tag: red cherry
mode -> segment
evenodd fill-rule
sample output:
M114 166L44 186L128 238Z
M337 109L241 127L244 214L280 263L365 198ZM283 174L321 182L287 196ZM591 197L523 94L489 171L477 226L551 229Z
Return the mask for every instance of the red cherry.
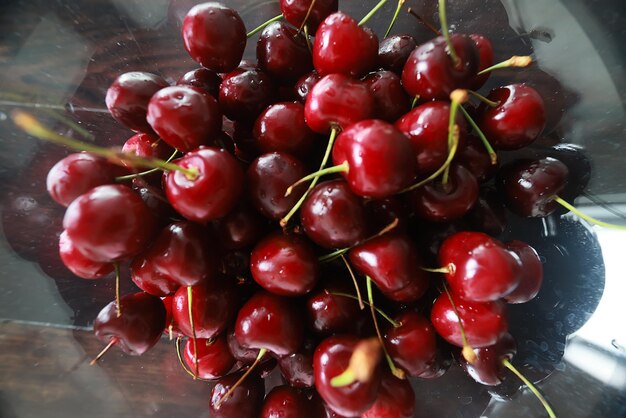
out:
M462 356L459 363L462 367L475 381L484 385L494 386L500 384L504 378L505 368L502 361L504 359L510 360L516 353L516 345L513 338L510 334L506 333L493 345L475 349L476 359L474 363L470 364Z
M359 322L364 317L357 301L351 298L334 294L338 293L351 294L355 291L352 285L338 278L331 276L316 290L309 295L305 303L307 314L307 319L309 326L315 333L328 336L333 334L354 333L358 330Z
M246 43L246 31L244 23L236 11L219 3L203 3L195 6L188 12L183 21L182 33L185 48L193 59L204 67L219 73L231 71L237 67L242 58Z
M265 289L276 294L286 296L295 296L307 294L315 285L318 279L319 273L318 259L311 244L305 238L294 235L287 235L280 233L275 233L266 237L255 246L250 257L250 271L255 281Z
M410 110L410 101L401 83L399 76L392 72L380 70L369 74L363 81L368 85L373 94L374 100L374 114L378 118L393 123Z
M521 241L513 240L505 243L506 249L514 253L520 258L522 267L521 272L521 280L515 289L503 298L509 303L525 303L533 299L539 293L543 280L543 265L539 256L533 247Z
M234 365L235 361L229 350L223 334L212 340L197 339L196 343L198 350L197 360L198 370L197 378L205 379L216 379L224 376ZM183 353L183 359L187 366L191 370L195 370L196 356L192 339L188 339L185 345Z
M184 74L176 83L177 85L192 86L210 95L214 98L218 97L219 93L219 87L222 81L221 77L215 72L203 67L201 67L194 70L192 70Z
M410 382L405 379L399 379L395 377L390 373L385 373L383 376L377 398L371 408L361 415L361 418L413 418L415 411L415 394Z
M304 33L298 34L298 30L283 22L278 21L271 24L266 27L261 34L257 42L256 51L258 64L260 68L281 82L293 82L313 69L312 58Z
M254 126L253 135L259 149L263 152L285 152L301 158L308 157L315 143L316 137L306 124L304 118L304 106L296 102L280 102L272 105L265 109L257 119Z
M167 159L172 153L172 149L162 142L157 140L153 136L143 133L139 133L126 140L122 148L122 152L129 153L142 157L150 159L150 158Z
M315 33L319 24L330 14L337 11L338 7L338 0L280 0L280 9L286 20L294 26L298 28L306 24L308 26L310 33Z
M86 279L95 279L106 276L114 270L114 263L97 262L89 259L77 250L72 242L67 235L66 231L63 231L59 238L59 255L64 265L74 274L79 277Z
M110 303L100 311L94 322L94 333L99 340L105 343L113 343L126 353L132 355L141 355L154 346L160 338L165 326L166 313L164 305L160 298L141 292L134 294L126 295L120 298L120 316L117 315L117 306L115 301Z
M464 300L455 294L451 295L456 311L453 307L447 294L443 292L436 300L431 311L431 321L438 334L452 345L463 347L459 317L464 329L469 345L474 348L479 348L494 345L507 330L508 325L505 313L505 305L502 301L488 302L472 302Z
M222 399L225 394L237 383L241 376L240 373L229 375L218 380L212 390L210 396L209 413L212 418L258 418L261 411L265 389L263 380L258 373L253 372L237 385L228 398Z
M409 35L393 35L380 42L378 53L378 64L383 68L399 75L402 73L403 68L411 53L417 46L413 37Z
M243 171L236 159L227 152L213 147L202 147L173 162L184 168L195 168L198 172L197 178L189 179L186 174L176 171L167 174L165 178L165 189L168 200L177 211L188 219L200 223L206 223L224 216L233 209L239 199L243 187L244 177Z
M240 121L253 122L264 109L274 102L276 90L274 83L268 74L261 70L255 68L247 69L240 67L225 76L220 88L219 97L219 103L224 115L233 120Z
M67 209L63 221L63 225L69 238L77 249L88 258L95 261L108 262L116 261L136 255L147 246L154 234L155 221L150 211L139 197L128 187L121 185L105 185L94 188L74 200Z
M108 109L112 116L120 123L132 130L148 133L154 132L146 119L148 104L152 96L159 90L168 86L168 84L162 77L152 74L144 72L129 72L121 75L111 84L107 91L105 100Z
M289 386L276 386L266 396L261 413L258 417L262 418L313 418L310 410L309 401L305 394Z
M265 227L265 222L263 217L246 203L238 206L227 215L219 220L214 222L217 238L216 242L219 242L221 248L228 251L244 249L254 244L263 234Z
M134 259L130 266L131 270L131 278L134 284L142 290L152 295L161 297L174 294L180 286L180 284L166 276L158 272L152 260L147 258L142 254Z
M479 53L479 59L478 72L479 72L493 65L494 54L492 44L488 38L479 34L470 34L469 36L474 43ZM470 86L471 90L477 90L485 84L491 73L489 72L480 75L476 75Z
M180 330L178 326L175 322L173 318L172 312L172 308L174 297L172 296L167 296L161 298L166 310L166 327L163 334L166 334L172 338L184 337L184 334Z

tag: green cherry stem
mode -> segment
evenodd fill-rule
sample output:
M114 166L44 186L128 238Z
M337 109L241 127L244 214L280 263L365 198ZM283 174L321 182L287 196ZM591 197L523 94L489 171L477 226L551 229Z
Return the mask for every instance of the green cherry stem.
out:
M405 1L406 0L399 0L395 11L389 26L388 27L384 35L385 39L389 34L393 27L398 17L402 7L404 5Z
M491 160L491 164L493 165L497 164L497 155L495 151L482 131L478 126L473 119L465 109L461 106L460 108L466 119L471 126L479 137L489 155Z
M607 223L596 219L590 216L585 214L566 201L556 195L552 197L555 201L581 218L595 225L611 229L620 230L626 230L626 226Z
M380 8L385 4L387 0L380 0L378 4L365 16L364 16L358 24L358 26L361 26L368 22Z
M484 96L472 90L467 90L469 94L477 98L482 102L486 104L491 107L495 107L499 105L499 102L495 102L488 99Z
M190 320L190 324L192 331L192 339L194 351L194 371L193 376L195 380L198 376L198 358L197 341L195 327L193 318L192 301L192 287L188 285L187 290L188 308L188 312Z
M477 75L481 75L494 70L503 68L512 67L526 67L532 63L532 57L528 56L513 56L506 60L489 67L478 72Z
M234 391L256 367L260 362L267 352L267 349L263 348L259 350L259 352L255 360L252 364L240 378L231 387L218 401L215 406L216 409L219 409L220 406Z
M331 379L330 384L333 387L341 387L349 385L355 381L366 382L372 378L380 359L381 349L381 342L376 338L368 338L359 342L355 347L350 359L348 367L340 374Z
M453 62L453 66L458 67L460 64L460 60L455 50L450 38L449 32L449 28L447 23L446 10L446 0L438 0L439 6L439 13L442 31L445 40L448 47L448 52Z
M550 418L556 418L556 414L554 412L552 408L545 398L534 385L513 366L507 358L502 359L502 364L519 378L532 392L539 400L542 404L548 414Z
M380 315L386 320L395 328L399 327L401 324L394 320L390 317L383 311L377 307L374 307L375 311ZM330 295L339 296L349 298L354 300L358 300L358 297L347 293L337 292L329 292ZM371 306L369 302L365 301L362 301L364 305Z
M364 305L360 289L355 275L350 264L343 253L340 256L350 275L357 295L357 299L359 303L359 307L362 311L364 309Z
M453 265L439 268L434 268L420 267L420 269L427 272L436 273L440 273L447 274L451 272L453 270L452 266Z
M162 170L161 168L153 168L148 170L141 172L123 176L119 176L115 178L116 181L121 182L148 175L156 172ZM178 154L178 150L174 150L174 151L170 156L165 162L168 163L172 161L176 156Z
M450 153L451 149L453 145L453 137L460 134L454 132L459 129L456 123L456 118L457 110L462 103L466 102L468 98L468 94L466 90L457 89L453 91L450 95L451 102L450 109L449 121L448 130L448 152ZM449 164L445 169L443 173L442 179L442 183L444 186L448 183L449 173Z
M115 278L115 287L116 309L116 314L118 318L121 317L122 311L121 313L120 292L120 267L118 262L114 262Z
M477 356L468 341L460 315L455 304L447 287L445 283L443 283L443 288L456 315L461 334L462 342L462 355L470 364L474 364L477 360Z
M349 166L347 162L334 166L322 169L312 173L300 179L287 188L284 196L287 197L292 193L293 189L303 183L313 179L316 177L320 177L325 175L339 173L349 173Z
M247 33L247 38L249 38L253 36L264 29L264 28L277 21L278 21L284 17L282 13L279 15L274 17L263 23L254 29Z
M413 109L416 105L418 102L420 98L420 95L416 95L413 99L411 105L411 109Z

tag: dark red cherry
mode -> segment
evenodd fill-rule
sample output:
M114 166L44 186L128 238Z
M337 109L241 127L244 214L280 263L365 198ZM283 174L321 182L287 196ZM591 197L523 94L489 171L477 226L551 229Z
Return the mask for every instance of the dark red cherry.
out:
M480 139L474 135L467 135L465 141L457 150L454 162L455 161L462 165L470 171L478 181L482 183L487 181L494 177L498 168L498 164L492 164L490 156Z
M235 331L232 326L226 333L226 337L229 350L232 355L237 361L243 365L251 365L256 359L258 357L259 351L258 349L247 348L240 345L237 340L235 336ZM269 360L272 357L268 356L264 356L261 361L261 362Z
M498 188L507 206L516 214L523 217L546 217L555 211L559 204L554 199L566 186L569 172L567 167L557 159L548 157L538 160L518 160L504 166L499 171L497 181Z
M482 103L478 110L477 123L493 147L497 149L513 150L525 147L534 141L542 132L546 123L544 101L536 90L525 84L513 84L493 89L486 98L499 104L495 108Z
M77 249L89 259L104 262L111 262L134 256L146 248L155 233L155 221L152 214L140 198L128 187L121 185L103 185L92 189L74 200L67 209L63 221L63 225L69 238Z
M122 152L129 153L142 157L150 159L151 158L166 159L171 155L173 150L163 142L152 136L144 133L138 133L126 140L122 148Z
M107 344L114 340L114 344L128 354L133 355L141 355L150 349L158 342L165 327L166 311L161 299L143 292L125 295L120 298L120 316L117 315L117 306L115 301L110 303L100 311L94 322L94 333L99 340Z
M370 277L385 296L393 301L408 302L417 300L425 293L429 285L428 273L421 269L422 259L415 245L405 233L391 233L370 240L350 250L349 258L353 266L363 274Z
M229 282L227 278L222 277L218 279L191 287L192 291L192 311L194 326L192 330L189 314L188 287L182 287L175 293L173 303L173 318L183 334L189 337L193 337L193 329L197 338L203 338L208 339L213 338L224 330L235 316L238 303L238 296L234 285Z
M151 258L146 258L143 253L134 259L130 266L131 272L131 279L136 286L147 293L156 296L162 297L174 294L181 285L165 275L160 273L156 268L154 263Z
M220 87L219 98L219 103L224 115L230 119L240 121L253 122L264 109L274 101L276 89L273 81L267 73L259 69L242 69L241 67L231 73L225 75L222 83Z
M443 37L436 38L417 47L410 55L403 69L402 76L402 83L411 97L419 96L420 100L448 100L451 92L456 89L467 87L473 80L477 72L479 63L479 54L473 41L467 36L459 34L450 34L451 41L460 60L460 64L455 66L447 50L447 44Z
M324 77L317 82L306 98L304 115L307 125L314 131L321 134L329 134L334 127L345 128L354 123L372 117L374 108L374 98L368 86L364 83L342 74L331 74Z
M227 215L214 223L217 236L217 241L222 249L229 251L234 250L240 250L248 247L254 244L263 234L265 227L265 223L264 218L247 203L243 203L238 206Z
M475 349L476 359L474 363L470 364L465 358L461 357L460 362L461 367L477 382L484 385L495 386L500 384L505 376L505 368L503 364L503 359L511 360L517 351L515 342L513 338L509 333L505 333L501 337L494 345Z
M353 333L358 331L359 322L363 315L360 309L358 301L348 297L334 294L337 293L354 294L354 287L347 282L331 276L325 280L320 287L309 295L305 303L309 328L318 334L327 336L332 334Z
M285 152L301 158L308 157L315 143L316 136L305 123L304 114L304 106L297 102L282 102L271 105L265 109L257 119L254 126L253 135L257 145L260 150L265 153L272 152Z
M160 76L144 72L129 72L121 75L108 88L105 101L108 109L112 116L119 122L131 130L149 133L154 132L146 119L148 104L152 96L159 90L168 86L168 83Z
M183 152L188 152L202 145L207 145L213 143L221 130L222 122L222 116L217 102L212 96L204 94L194 87L184 86L172 86L159 90L151 99L148 106L147 120L157 134L169 145Z
M198 370L197 378L205 379L216 379L225 376L235 363L235 360L230 352L224 335L221 335L211 340L203 339L197 339L196 343L198 350L197 358ZM193 340L188 338L184 347L183 356L184 361L189 369L195 372L196 355Z
M376 400L381 379L379 367L376 369L370 379L364 382L358 380L346 386L332 387L331 380L335 377L341 375L348 367L353 353L360 341L356 336L333 336L322 341L315 350L313 366L315 374L315 387L318 393L330 408L341 415L351 416L359 416L369 409Z
M445 186L439 178L411 192L411 197L412 207L415 214L420 217L427 220L437 222L447 222L461 218L470 210L475 203L478 197L479 188L477 180L467 169L460 165L453 164L450 168L448 182Z
M311 71L313 67L311 54L304 34L286 23L279 21L271 24L266 27L261 34L257 43L256 50L256 54L259 67L280 82L295 82L298 78Z
M119 169L105 159L88 153L77 153L69 155L58 162L52 167L48 173L46 183L48 192L53 199L58 203L66 207L79 196L98 186L115 183L115 177Z
M312 245L303 237L295 235L289 235L278 232L267 236L254 247L250 259L250 271L255 281L265 289L273 293L284 296L295 296L307 294L316 285L319 274L319 263Z
M470 34L469 36L475 44L479 54L479 59L478 72L479 72L493 65L494 53L492 44L488 38L479 34ZM490 72L480 75L476 75L470 86L471 89L476 90L483 86L487 79L489 78Z
M408 226L409 218L409 211L405 202L400 196L393 196L382 199L374 200L369 200L364 203L366 207L372 224L372 230L379 231L390 225L393 221L397 222L396 230L404 230Z
M380 388L375 403L365 413L361 415L361 418L413 418L416 408L414 391L409 380L396 378L390 373L384 373L381 382Z
M244 347L260 349L266 349L278 356L283 356L295 353L302 345L304 332L301 315L294 301L267 292L261 291L252 296L239 311L235 324L235 335L239 343Z
M209 94L215 98L217 98L219 94L219 87L222 81L221 77L215 72L203 67L201 67L194 70L192 70L184 74L176 83L178 85L191 86Z
M231 374L219 379L211 391L209 407L209 413L212 418L258 418L261 411L265 389L264 382L258 373L252 372L235 388L229 397L222 400L222 397L237 383L241 376L241 373Z
M509 303L525 303L533 299L539 293L543 279L543 265L539 256L533 247L519 240L513 240L505 243L507 250L515 253L520 258L522 267L521 272L521 280L515 289L503 298Z
M188 12L183 21L182 33L185 48L193 59L204 67L219 73L231 71L238 66L242 58L246 43L246 28L238 13L234 10L219 3L207 2L195 6Z
M106 276L114 270L114 263L99 262L91 260L86 257L76 249L64 230L59 237L59 255L64 265L74 274L79 277L86 279L95 279Z
M353 192L360 196L380 199L396 194L410 185L414 178L416 164L413 156L410 140L392 125L381 120L373 119L358 122L343 130L338 136L332 152L332 158L335 165L348 163L349 171L342 173Z
M173 162L184 168L198 170L198 175L194 179L190 178L184 173L178 171L168 173L165 178L165 189L167 198L175 209L186 218L195 222L204 223L223 217L234 208L240 197L244 181L244 173L237 160L226 151L212 147L202 147Z
M290 386L276 386L266 396L260 416L260 418L313 418L309 404L309 401L305 394Z
M300 210L300 220L306 234L312 241L321 246L328 248L347 248L366 238L369 231L366 216L366 212L361 198L352 193L347 183L341 179L319 183L308 195Z
M439 250L439 264L449 270L445 275L450 288L453 293L466 300L480 302L495 301L510 293L519 283L521 279L522 265L520 258L514 253L508 250L498 241L484 233L464 231L456 233L445 240Z
M315 71L313 71L304 75L295 83L294 88L294 93L297 100L303 104L305 103L310 91L312 90L314 86L322 77Z
M339 73L354 77L362 76L372 69L376 64L378 55L378 38L372 30L366 27L359 26L357 21L348 15L340 11L332 14L325 18L316 31L312 51L315 70L322 76L329 74Z
M398 327L388 326L385 332L383 340L389 354L396 365L412 376L419 376L423 373L427 372L437 359L437 350L436 333L430 321L415 311L407 310L395 316L394 319L399 325Z
M306 339L299 351L290 355L282 357L278 359L278 365L280 369L281 375L288 384L294 387L301 388L308 388L314 386L313 357L315 346L314 340Z
M459 321L456 312L458 311L469 345L474 348L480 348L495 344L502 335L507 332L508 325L504 303L500 301L490 302L472 302L464 300L455 294L451 295L456 311L452 305L448 296L444 291L436 300L431 311L431 322L439 335L451 344L459 347L463 346Z
M380 70L369 74L363 80L369 87L373 94L375 103L374 108L374 113L377 118L393 123L410 110L411 103L401 83L400 77L391 71Z
M448 139L448 130L450 115L450 103L442 101L434 101L417 106L398 120L394 125L403 133L410 138L417 161L417 177L426 177L440 168L446 160L449 154ZM459 126L461 135L459 140L463 141L466 124L460 112L456 116L455 121Z
M280 8L286 20L294 26L298 28L302 26L307 25L311 34L315 33L319 24L330 14L337 11L338 7L338 0L280 0Z
M411 53L417 46L413 37L409 35L393 35L386 38L380 42L378 53L378 65L386 70L392 71L397 74L400 75L407 60Z

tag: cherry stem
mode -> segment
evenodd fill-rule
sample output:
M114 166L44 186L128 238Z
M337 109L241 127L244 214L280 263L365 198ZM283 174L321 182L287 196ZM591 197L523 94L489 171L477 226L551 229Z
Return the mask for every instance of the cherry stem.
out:
M416 105L420 98L420 95L415 95L415 96L412 101L411 105L411 109L413 109Z
M120 292L120 269L119 264L117 261L115 264L114 262L115 278L115 287L116 309L116 313L118 318L121 317L122 311L121 313Z
M423 25L435 34L435 35L440 36L442 35L440 31L435 28L431 23L426 21L411 8L409 7L406 11L413 16Z
M34 116L22 111L14 111L11 116L15 124L28 134L37 138L73 149L79 151L85 151L108 159L117 164L123 165L127 164L149 168L157 168L170 171L179 171L186 175L190 180L194 180L198 176L199 172L196 168L184 168L172 163L157 159L143 158L131 153L126 153L109 148L101 147L80 141L55 133L42 125Z
M390 317L383 311L377 307L374 307L374 308L378 314L379 314L386 320L395 328L399 327L401 324L394 320ZM328 292L328 294L336 296L339 296L349 298L354 300L358 300L358 297L355 296L347 293L337 292ZM363 304L370 306L370 303L366 301L363 301Z
M193 318L192 301L192 287L188 285L187 289L188 303L188 311L190 320L190 324L192 331L192 339L194 351L194 372L193 376L195 380L198 375L198 360L197 341L195 327Z
M309 34L308 25L305 25L304 27L304 31L305 41L308 49L311 54L313 53L311 43L309 38Z
M253 370L260 362L265 354L267 353L267 349L263 348L259 350L259 352L255 360L245 373L238 379L235 383L219 400L215 405L215 409L219 409L220 405L224 402L245 379Z
M94 141L94 135L79 125L68 118L64 116L59 112L53 109L39 108L39 110L44 112L56 120L64 124L72 129L78 133L86 139L90 141Z
M460 60L455 50L450 38L449 31L446 14L446 7L445 0L438 0L439 6L439 13L442 32L448 47L448 52L452 60L455 67L458 68L460 64Z
M406 0L399 0L395 11L389 26L384 35L385 39L389 34L393 27L398 17L402 7L404 5L405 1Z
M449 119L448 130L448 153L452 149L454 139L453 138L456 134L458 138L459 132L454 132L459 129L456 123L456 118L457 110L461 103L467 102L468 95L466 90L457 89L453 91L450 95L451 102ZM444 169L442 179L442 183L444 186L448 183L449 173L449 166Z
M494 70L503 68L512 67L526 67L532 63L532 56L513 56L506 60L491 66L478 72L477 75L481 75Z
M499 102L495 102L488 99L484 96L472 90L468 90L468 93L473 96L477 98L482 102L486 104L491 107L497 107L499 104Z
M550 417L551 418L556 418L556 414L554 412L552 408L545 398L535 386L535 385L531 382L516 369L507 358L502 359L502 364L513 373L529 388L542 404L544 408Z
M344 254L341 254L340 257L344 263L350 275L354 285L358 300L359 304L359 308L362 310L364 309L364 305L362 297L358 283L355 275L349 263Z
M173 326L171 323L168 327L169 341L172 341L173 339Z
M454 302L448 289L444 282L443 287L446 294L456 315L461 334L462 340L462 356L471 364L475 364L477 357L473 349L469 343L467 339L463 324L462 323L461 317Z
M313 179L309 186L307 190L298 201L287 214L281 219L279 223L282 228L285 228L289 221L301 206L304 202L308 194L315 186L319 180L319 176ZM340 128L337 126L333 126L330 135L327 147L324 156L320 165L320 171L324 168L327 163L329 158L337 135Z
M141 172L123 176L119 176L114 179L118 182L129 180L140 177L148 175L162 170L161 168L154 168ZM178 150L174 150L174 151L171 155L165 162L168 163L172 161L176 156L178 154Z
M278 21L284 17L282 13L279 15L274 17L263 23L254 29L247 33L247 38L249 38L261 31L266 27L275 22Z
M450 266L443 267L439 268L433 268L421 267L420 265L420 269L427 272L436 273L442 273L447 274L451 272L452 270Z
M558 196L556 195L552 197L555 201L581 218L595 225L611 229L622 230L626 230L626 226L607 223L596 219L590 216L585 214Z
M479 137L489 155L492 165L497 165L497 155L491 145L482 131L478 126L473 119L466 110L466 109L461 106L460 108L466 119L471 126Z
M182 339L181 337L178 337L175 342L177 357L179 362L181 366L185 372L196 380L206 381L210 381L211 380L201 378L196 375L189 369L184 361L182 356L180 347L180 343Z
M385 4L387 0L380 0L378 4L365 16L364 16L358 24L358 26L361 26L368 22L372 16L373 17L376 12Z
M333 387L340 387L349 385L356 381L363 382L367 382L371 379L380 359L381 347L380 341L376 338L370 338L362 340L356 345L350 358L348 367L340 374L331 379L330 384Z
M383 351L390 370L394 376L401 379L405 379L405 373L401 370L396 367L393 361L386 348L378 323L376 316L376 308L374 304L372 286L372 281L370 276L366 276L366 284L369 304L374 325L377 336Z
M319 177L330 174L341 173L349 173L349 166L347 161L342 162L344 163L338 165L322 169L312 173L302 178L287 188L284 196L287 197L292 193L293 189L303 183L313 179Z
M109 342L97 355L92 361L91 359L90 366L91 366L95 365L102 356L104 356L109 349L118 342L118 338L117 337L113 337Z
M304 18L298 30L298 34L299 33L307 26L306 23L314 6L316 2L316 0L312 0L310 5ZM305 33L309 31L307 30L306 30ZM308 40L308 36L307 34L307 38Z

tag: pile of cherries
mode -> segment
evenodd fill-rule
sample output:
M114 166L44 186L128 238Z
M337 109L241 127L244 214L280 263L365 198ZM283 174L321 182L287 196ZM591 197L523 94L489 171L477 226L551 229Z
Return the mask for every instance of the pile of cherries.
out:
M142 292L119 296L101 311L93 324L97 338L132 355L143 355L166 333L175 338L181 365L194 379L215 381L208 406L212 417L412 417L418 402L407 377L437 379L455 360L481 385L500 385L516 351L514 339L507 331L507 304L528 302L539 293L543 277L540 257L532 247L520 241L501 242L494 237L506 229L505 206L522 217L543 217L555 211L568 183L568 167L554 158L515 161L499 168L495 150L516 150L531 144L545 128L544 104L539 94L525 83L497 87L484 97L475 92L485 83L495 57L489 40L478 34L448 33L442 9L442 34L419 46L409 35L391 35L381 41L371 29L339 10L337 0L280 0L282 17L259 29L255 62L241 61L249 35L237 11L217 3L198 4L187 13L181 29L185 49L202 66L183 75L173 86L157 75L133 71L119 76L107 91L106 104L113 118L136 133L118 150L66 143L84 151L64 158L48 173L47 186L52 197L67 208L59 245L62 262L79 278L98 279L120 271L120 263L129 263L132 280ZM263 378L278 367L284 385L266 389Z

